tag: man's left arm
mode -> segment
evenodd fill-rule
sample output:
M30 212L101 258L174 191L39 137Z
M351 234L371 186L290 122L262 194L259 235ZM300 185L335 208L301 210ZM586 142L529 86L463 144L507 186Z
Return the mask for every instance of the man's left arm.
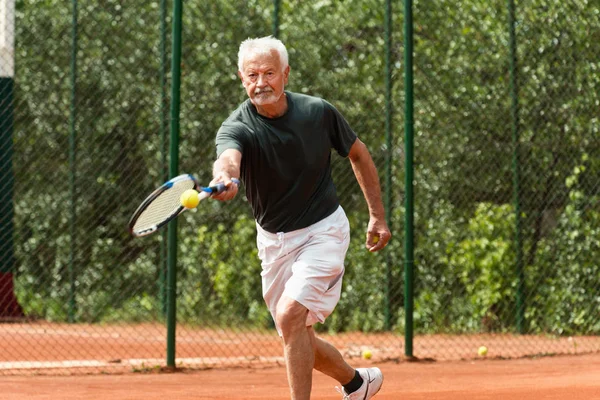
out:
M361 140L357 138L351 147L348 155L356 178L366 199L369 211L370 218L367 230L366 246L369 251L374 252L384 248L387 244L391 237L391 233L386 223L384 207L382 202L380 184L377 170L370 154L366 146Z

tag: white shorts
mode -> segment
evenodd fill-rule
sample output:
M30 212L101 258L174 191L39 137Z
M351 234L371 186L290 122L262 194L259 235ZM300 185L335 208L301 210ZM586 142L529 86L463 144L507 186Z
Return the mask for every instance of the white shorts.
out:
M285 233L271 233L264 230L257 224L257 245L262 267L262 281L263 297L275 322L277 305L280 299L284 295L297 301L309 310L306 325L311 326L318 322L323 323L332 312L339 301L344 273L344 261L350 239L348 220L341 205L334 213L309 227ZM281 336L281 329L276 324L277 330Z

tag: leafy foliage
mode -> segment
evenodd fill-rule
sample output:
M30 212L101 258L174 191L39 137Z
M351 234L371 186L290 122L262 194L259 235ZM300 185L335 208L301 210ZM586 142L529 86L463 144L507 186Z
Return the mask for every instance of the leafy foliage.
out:
M598 117L600 32L598 4L589 1L525 0L517 4L517 69L519 126L511 125L509 28L505 1L466 0L458 3L445 0L435 3L415 1L415 261L415 327L420 332L513 331L517 287L514 198L519 198L525 282L525 306L528 331L560 334L597 333L599 229L600 125ZM102 321L163 319L166 294L166 236L133 240L126 232L127 219L146 194L164 180L167 170L170 82L170 10L162 22L159 2L105 0L79 6L77 29L77 75L72 75L72 13L70 2L17 0L14 140L16 277L18 296L28 314L53 320ZM282 1L280 35L289 48L292 71L288 89L324 97L338 107L370 149L383 177L387 151L393 156L390 213L394 239L383 254L369 254L362 245L368 210L347 162L334 155L334 173L340 199L350 219L353 232L341 301L322 331L403 329L404 156L403 151L403 10L394 8L392 46L392 149L385 147L384 8L374 0L313 2ZM272 1L225 0L216 2L184 2L180 170L193 173L203 182L210 181L214 136L220 124L245 96L236 74L237 47L244 38L271 34ZM254 223L242 195L231 204L212 204L179 220L178 318L182 323L273 326L261 299L260 268L255 248ZM519 169L519 186L515 186L515 164Z

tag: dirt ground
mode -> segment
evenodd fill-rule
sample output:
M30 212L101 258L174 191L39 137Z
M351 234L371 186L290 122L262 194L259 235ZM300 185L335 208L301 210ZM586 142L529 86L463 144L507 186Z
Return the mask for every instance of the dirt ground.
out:
M159 324L112 325L66 324L37 321L28 323L0 323L0 375L20 375L36 369L45 374L62 374L61 368L65 369L64 373L71 374L86 367L98 373L128 372L142 365L164 365L166 354L166 327ZM506 333L491 334L447 335L419 335L414 338L414 355L421 359L434 359L438 361L454 361L476 359L479 346L486 345L489 350L488 358L519 358L546 355L600 353L600 336L556 337L545 335L517 335ZM177 326L177 365L201 368L275 364L281 363L282 353L281 342L274 330L258 331L235 329L208 329ZM405 353L404 338L394 333L372 333L350 332L334 335L319 335L339 349L347 360L360 361L363 348L372 350L374 362L383 362L401 359Z
M381 392L374 398L378 400L482 400L486 399L503 400L531 399L540 400L600 400L600 353L575 356L560 356L503 360L496 359L457 361L417 362L385 362L379 364L384 374L385 379ZM148 372L100 375L44 376L0 376L1 398L9 400L75 399L82 400L138 400L189 400L207 399L252 400L280 400L289 399L285 370L281 367L186 370L178 372ZM333 400L342 398L334 389L336 382L320 373L314 373L312 399ZM369 361L362 361L362 365L369 365Z

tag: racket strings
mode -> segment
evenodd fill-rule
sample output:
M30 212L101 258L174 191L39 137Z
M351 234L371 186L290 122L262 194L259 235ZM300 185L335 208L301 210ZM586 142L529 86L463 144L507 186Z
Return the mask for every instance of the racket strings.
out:
M180 201L181 194L186 190L195 188L195 183L190 180L181 180L183 181L174 182L173 186L160 193L141 213L137 219L133 227L133 232L140 232L157 226L175 214L178 214L182 209Z

